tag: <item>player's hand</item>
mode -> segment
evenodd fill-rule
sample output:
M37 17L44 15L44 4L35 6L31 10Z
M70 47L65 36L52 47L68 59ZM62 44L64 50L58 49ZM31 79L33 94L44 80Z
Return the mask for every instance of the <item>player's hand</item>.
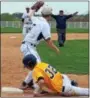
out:
M56 52L58 55L60 52L60 51L57 47Z

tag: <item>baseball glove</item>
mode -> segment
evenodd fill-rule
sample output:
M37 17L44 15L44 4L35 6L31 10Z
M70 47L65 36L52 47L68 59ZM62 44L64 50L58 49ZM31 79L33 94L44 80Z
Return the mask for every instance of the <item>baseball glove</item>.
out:
M31 9L36 11L37 12L44 4L44 2L42 1L37 1L31 8Z

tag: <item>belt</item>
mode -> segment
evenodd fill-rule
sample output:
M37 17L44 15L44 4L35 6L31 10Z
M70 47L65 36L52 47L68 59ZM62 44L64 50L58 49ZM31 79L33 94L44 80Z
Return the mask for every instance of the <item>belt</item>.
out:
M62 92L66 91L65 90L65 86L62 87Z
M62 92L66 91L65 90L65 86L62 87ZM62 78L63 79L64 79L63 75Z
M30 45L36 47L36 45L31 43L30 44ZM22 44L25 44L25 41L23 41Z
M31 24L29 23L24 23L27 24Z

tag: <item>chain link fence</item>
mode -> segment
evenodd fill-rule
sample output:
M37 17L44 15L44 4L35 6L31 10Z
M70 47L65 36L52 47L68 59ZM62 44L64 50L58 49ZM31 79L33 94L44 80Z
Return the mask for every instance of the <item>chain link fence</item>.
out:
M22 27L22 23L19 21L1 21L0 26L1 24L1 28L10 27L17 28L21 28ZM88 29L88 22L67 22L67 28L83 28ZM56 26L56 22L55 21L51 21L50 23L52 28L55 28Z

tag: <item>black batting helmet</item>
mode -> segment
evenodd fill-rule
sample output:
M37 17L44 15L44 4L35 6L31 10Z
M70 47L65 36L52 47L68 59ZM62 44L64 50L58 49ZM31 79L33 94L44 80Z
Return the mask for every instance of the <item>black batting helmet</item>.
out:
M26 56L23 58L23 61L24 67L34 67L36 65L36 61L37 61L35 56L32 54L30 54Z

